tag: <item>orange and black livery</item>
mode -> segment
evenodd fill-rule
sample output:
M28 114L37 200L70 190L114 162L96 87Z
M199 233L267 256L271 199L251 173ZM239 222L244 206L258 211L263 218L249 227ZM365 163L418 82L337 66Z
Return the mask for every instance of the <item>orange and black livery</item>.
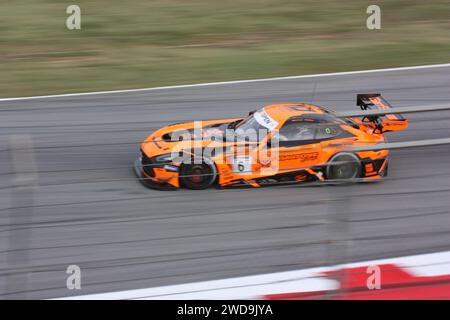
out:
M256 187L284 183L352 179L379 179L387 175L389 150L351 152L352 147L377 145L385 142L385 132L403 130L408 127L408 121L400 114L388 114L345 118L327 108L303 103L298 104L279 104L269 105L251 113L246 117L183 123L166 126L154 132L140 146L140 154L135 163L135 172L143 183L152 188L168 190L175 190L181 187L192 189L203 189L213 186L223 187L246 186ZM363 110L386 110L393 107L379 94L357 94L357 105Z

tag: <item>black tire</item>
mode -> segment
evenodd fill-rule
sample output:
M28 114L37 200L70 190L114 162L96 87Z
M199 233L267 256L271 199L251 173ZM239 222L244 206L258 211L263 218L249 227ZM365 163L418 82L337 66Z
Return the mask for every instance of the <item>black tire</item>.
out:
M215 166L212 161L202 160L202 162L198 164L194 162L191 164L182 164L180 171L180 181L181 185L189 189L198 190L206 189L212 185L215 181L217 177L217 171Z
M355 154L351 153L338 153L331 158L327 167L326 171L326 175L327 179L332 180L348 180L362 177L361 176L361 163L359 159Z

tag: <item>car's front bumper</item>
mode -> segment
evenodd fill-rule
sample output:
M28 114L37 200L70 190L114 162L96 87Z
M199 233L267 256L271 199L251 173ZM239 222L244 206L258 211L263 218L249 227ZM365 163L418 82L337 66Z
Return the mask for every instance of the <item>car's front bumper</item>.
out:
M140 158L139 158L135 160L134 165L134 170L136 175L141 183L145 186L152 189L163 190L178 190L178 187L166 182L160 181L152 177L147 176L143 169L142 162L141 164Z

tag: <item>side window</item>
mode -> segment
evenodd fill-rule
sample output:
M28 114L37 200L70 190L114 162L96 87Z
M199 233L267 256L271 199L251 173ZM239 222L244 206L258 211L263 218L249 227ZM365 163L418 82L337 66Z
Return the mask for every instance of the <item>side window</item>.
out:
M316 133L315 140L318 142L326 140L337 139L352 137L356 137L354 135L337 124L321 124L316 127Z
M344 138L353 136L351 133L341 128L341 126L335 122L331 123L325 120L331 120L326 118L323 114L310 114L299 117L294 117L288 120L282 127L277 134L280 147L291 147L305 145L326 140L330 140L336 138Z
M313 142L315 134L315 126L313 123L309 123L293 121L287 121L279 131L278 135L279 137L279 143L280 147L286 147L309 144Z
M338 137L339 136L344 132L339 126L335 125L327 125L323 124L317 127L316 135L316 139L319 140L324 140Z

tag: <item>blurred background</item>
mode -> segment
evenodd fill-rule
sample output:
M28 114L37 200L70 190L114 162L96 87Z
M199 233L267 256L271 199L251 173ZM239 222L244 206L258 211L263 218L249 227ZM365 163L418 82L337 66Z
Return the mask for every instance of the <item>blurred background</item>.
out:
M181 0L1 0L0 10L0 299L52 298L156 287L339 265L343 263L419 255L409 265L428 272L409 275L422 283L413 287L400 272L399 282L388 283L393 290L400 288L421 298L449 298L450 268L450 150L448 145L392 151L388 177L381 182L342 186L282 186L271 188L162 192L145 189L134 176L132 165L138 155L140 144L149 133L169 124L204 119L234 118L271 103L310 102L340 111L356 110L356 93L380 92L394 107L443 105L450 102L450 0L371 1ZM221 85L21 99L1 98L151 87L184 84L443 63L447 65L384 71ZM410 127L406 131L387 134L390 142L450 137L450 110L432 113L408 115ZM72 4L81 7L81 30L68 30L66 8ZM73 264L82 268L81 290L69 290L66 269ZM368 5L381 6L381 30L367 30ZM306 287L304 283L277 282L277 293L289 293ZM332 276L342 282L328 298L342 297L348 276ZM271 285L259 287L274 295ZM412 298L399 290L396 297Z
M234 0L222 1L200 0L135 0L129 1L107 0L77 0L71 1L49 0L2 1L0 25L0 68L4 80L0 82L0 96L5 97L160 86L165 85L278 76L448 62L450 45L450 13L448 0L423 1L419 0L373 1L350 0L342 1L284 0ZM66 8L73 3L81 7L81 30L67 30L66 25ZM382 21L381 30L368 30L366 26L367 7L372 4L380 5Z

